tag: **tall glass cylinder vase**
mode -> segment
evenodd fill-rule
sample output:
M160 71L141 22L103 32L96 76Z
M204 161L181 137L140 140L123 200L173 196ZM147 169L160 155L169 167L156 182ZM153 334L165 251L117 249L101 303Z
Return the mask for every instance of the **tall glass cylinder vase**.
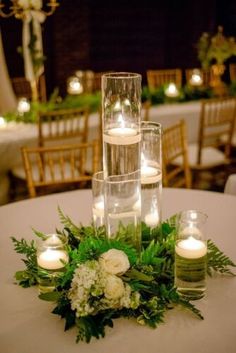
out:
M140 155L141 133L140 127L141 121L141 75L133 73L124 73L110 73L102 76L102 103L103 137L103 164L104 176L119 175L131 173L140 170Z
M141 189L142 211L142 220L145 224L151 228L155 228L160 224L161 220L162 202L161 198L162 192L162 129L160 124L154 122L146 121L142 121L141 126L142 139L141 148Z

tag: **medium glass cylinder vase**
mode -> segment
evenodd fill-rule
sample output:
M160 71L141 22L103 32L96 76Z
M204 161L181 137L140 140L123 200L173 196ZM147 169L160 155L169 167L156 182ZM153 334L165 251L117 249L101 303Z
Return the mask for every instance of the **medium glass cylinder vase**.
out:
M135 172L133 173L106 177L105 182L105 219L107 234L108 238L121 240L133 246L138 250L140 250L141 244L141 215L140 172Z
M162 193L162 126L158 123L146 121L142 121L141 126L142 139L141 148L141 188L142 210L142 220L145 224L151 228L157 227L161 222L162 201L161 197Z
M133 73L110 73L102 76L102 109L103 131L103 168L105 177L115 175L119 175L131 173L140 170L140 155L141 133L140 127L141 121L141 75Z

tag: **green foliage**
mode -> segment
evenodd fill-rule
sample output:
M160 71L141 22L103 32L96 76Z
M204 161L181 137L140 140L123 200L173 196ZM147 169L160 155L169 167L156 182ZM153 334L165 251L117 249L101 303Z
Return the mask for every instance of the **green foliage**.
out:
M208 260L208 265L207 270L209 275L211 276L214 272L218 272L222 274L227 274L234 275L230 269L230 267L236 267L236 265L231 261L229 257L228 257L210 240L207 241L208 252L207 256Z
M20 285L25 288L37 284L38 279L37 278L38 274L37 261L36 253L36 249L34 241L32 241L28 244L24 239L18 240L15 237L11 237L12 240L14 244L14 248L17 253L25 255L26 259L21 260L25 263L26 269L22 271L18 271L16 272L15 277L19 284Z
M100 108L101 97L100 93L77 95L79 96L72 96L68 95L63 99L58 96L58 89L56 88L52 94L47 102L31 102L30 111L20 115L16 112L12 112L4 114L4 119L7 121L11 121L29 123L36 123L37 121L38 112L43 112L52 111L60 109L84 108L88 108L90 112L94 112L99 110Z
M110 240L106 238L105 228L94 229L93 225L86 227L82 225L78 226L58 208L59 216L64 228L58 233L68 238L68 247L69 261L64 270L55 280L55 291L39 295L40 299L56 303L53 313L65 319L65 331L74 326L77 328L77 342L82 341L89 342L93 336L98 339L105 336L105 326L113 327L113 320L120 317L134 318L140 324L154 328L164 321L165 313L176 306L180 306L192 313L200 319L204 319L201 312L188 300L178 294L174 285L174 256L176 227L179 215L175 215L161 224L161 226L151 229L146 224L142 223L142 248L139 254L131 245L125 242L125 237L128 233L124 226L120 225L120 232L115 239ZM79 264L94 260L98 260L100 255L108 251L110 249L122 250L128 257L131 266L121 277L124 282L128 284L133 291L138 291L140 298L138 307L132 308L109 309L98 311L96 315L91 315L76 317L75 311L71 307L71 303L68 294L75 271ZM36 251L34 242L27 243L24 239L18 240L12 238L16 252L27 257L23 260L27 268L23 271L18 271L15 276L21 286L26 287L37 284L38 279L42 276L47 276L47 271L37 268ZM214 272L232 275L231 267L235 266L233 262L217 248L215 244L209 239L208 244L208 272L210 276ZM44 237L43 233L34 231L37 236Z

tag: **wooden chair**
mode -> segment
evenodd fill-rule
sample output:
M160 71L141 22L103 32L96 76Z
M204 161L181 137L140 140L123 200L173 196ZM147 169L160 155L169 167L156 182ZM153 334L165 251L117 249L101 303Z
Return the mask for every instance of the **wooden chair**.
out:
M93 175L98 169L98 165L99 145L97 141L92 141L94 142L70 145L46 147L22 148L22 155L25 171L28 189L30 197L34 197L38 195L41 189L41 194L47 194L53 191L65 191L70 186L74 186L82 183L83 187L85 182L91 181Z
M177 87L181 87L182 83L182 73L181 69L170 69L166 70L147 70L147 79L148 87L151 91L162 86L165 84L171 83L175 83Z
M75 109L70 109L58 110L46 112L39 112L38 117L38 142L39 146L43 146L47 143L61 140L67 140L73 138L79 139L75 142L87 142L88 134L88 124L89 112L87 108L79 108Z
M182 187L191 188L191 174L188 162L187 140L186 133L186 128L185 121L181 120L179 123L163 130L163 136L162 144L163 150L163 185L166 187ZM181 162L178 166L174 164L176 158L180 158Z
M198 183L205 178L203 173L198 172L207 171L211 173L205 174L208 180L212 180L209 188L215 180L218 184L217 178L222 178L222 172L224 173L223 178L227 177L227 171L226 167L230 162L231 142L235 123L236 105L236 98L216 98L202 101L199 130L198 142L194 143L188 144L189 165L193 173L195 187L198 188ZM174 162L180 166L181 161L177 158ZM224 136L224 144L222 141L222 136ZM216 175L219 170L218 176Z
M209 69L202 69L198 68L198 69L201 73L203 81L203 84L201 84L205 87L210 87L211 77L211 70ZM193 70L195 69L186 69L185 72L186 83L189 83L189 81L193 73Z
M233 82L231 81L236 81L236 63L231 63L230 62L229 67L230 81Z
M13 86L13 90L17 98L24 97L29 99L30 101L32 98L32 93L30 83L25 77L13 77L15 78L11 78L12 86ZM46 76L42 75L39 78L38 84L39 100L39 101L43 102L47 102L46 89L46 84L45 77Z

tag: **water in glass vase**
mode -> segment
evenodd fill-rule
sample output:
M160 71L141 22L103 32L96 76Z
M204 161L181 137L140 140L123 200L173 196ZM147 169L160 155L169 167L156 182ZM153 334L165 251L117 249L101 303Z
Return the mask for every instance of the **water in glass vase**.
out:
M206 268L207 252L207 248L204 242L202 242L202 247L196 250L195 248L192 252L189 249L187 250L181 246L181 242L186 242L186 240L183 240L176 244L175 251L175 285L179 294L191 300L196 300L201 298L205 295L206 285Z
M64 271L64 268L60 269L52 270L45 270L47 271L47 276L45 273L45 277L42 277L42 275L38 278L38 289L40 294L51 292L55 289L56 279L59 275L60 276L62 271ZM41 270L42 271L46 269L41 268L40 275L41 274L42 274Z
M135 209L134 205L134 210L125 212L115 213L108 213L108 238L115 239L118 233L123 233L125 243L129 244L133 246L138 250L140 250L141 244L141 218L140 209Z
M140 149L141 135L134 129L129 128L123 129L115 128L108 130L108 133L104 133L103 137L104 145L104 169L105 175L121 175L131 173L140 169ZM121 130L121 135L119 135L119 130ZM125 130L127 135L123 135Z
M142 170L141 168L141 188L142 210L142 220L145 224L151 228L155 228L160 224L161 220L161 205L162 183L162 174L160 170L156 169L156 174L152 176L146 177L144 179Z

